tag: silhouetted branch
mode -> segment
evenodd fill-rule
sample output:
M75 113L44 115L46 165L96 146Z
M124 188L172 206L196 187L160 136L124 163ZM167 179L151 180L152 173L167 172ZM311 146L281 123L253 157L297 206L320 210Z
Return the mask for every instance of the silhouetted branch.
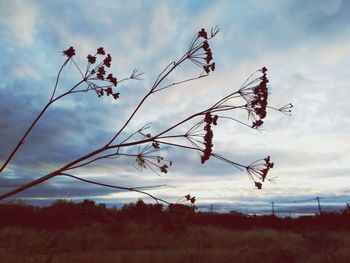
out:
M278 111L282 113L290 116L291 114L291 110L294 106L293 107L292 103L288 103L290 104L287 104L279 108L273 107L271 106L267 106L268 108Z
M84 179L80 177L75 176L70 174L65 173L61 173L58 175L61 175L69 177L88 183L101 186L112 188L116 189L123 190L140 193L148 196L156 201L157 203L162 202L167 204L171 204L169 202L163 199L156 197L153 195L147 192L138 189L143 188L147 188L145 187L137 187L133 188L127 187L118 186L102 183L90 180ZM157 185L153 186L147 186L148 189L156 188L164 186L165 185Z
M79 165L71 166L71 167L66 169L66 170L70 170L80 168L84 166L88 165L97 161L103 159L114 157L114 158L118 157L118 153L111 153L113 154L108 154L98 157L86 162L80 163Z
M56 80L53 91L51 97L49 101L52 101L54 97L58 84L60 76L60 75L64 67L69 60L69 57L63 64L60 68L56 78Z
M200 75L200 76L192 78L187 79L182 81L175 82L173 83L160 88L159 88L156 90L154 91L156 92L169 88L169 87L185 83L191 81L199 79L205 77L209 76L207 75Z
M214 134L213 127L218 125L219 119L227 119L255 129L262 127L267 108L273 109L283 113L289 113L293 105L289 104L277 109L268 105L268 80L266 75L267 69L263 67L252 74L237 91L232 92L219 100L209 108L194 113L180 121L172 124L163 130L156 132L154 136L144 131L150 126L145 124L141 129L131 133L119 143L115 142L126 128L148 98L158 92L183 83L193 81L207 76L211 72L215 70L215 64L209 42L219 31L219 27L214 27L209 34L202 28L193 38L188 49L181 58L168 64L158 76L150 89L139 102L121 127L110 139L106 144L64 165L60 168L50 173L0 196L0 200L7 198L59 175L65 175L86 182L108 187L142 193L147 195L155 200L169 204L168 202L143 191L136 189L109 185L80 178L65 172L67 171L80 168L104 159L115 158L119 156L134 157L136 162L136 168L142 170L148 168L155 172L167 173L172 161L164 159L161 154L157 155L164 145L196 151L199 155L202 165L212 157L229 164L240 170L247 170L249 179L253 181L255 186L260 189L267 176L269 169L274 167L269 157L259 160L247 166L235 162L213 151L213 140ZM115 100L119 99L120 93L115 91L119 82L130 80L139 80L143 73L139 73L135 68L130 77L119 80L112 74L107 74L106 70L111 66L112 57L100 46L94 55L89 54L87 58L88 62L84 74L73 59L76 51L71 47L62 52L67 58L59 70L51 97L48 102L30 126L2 166L0 172L2 172L24 142L27 136L51 104L70 94L94 91L98 97L109 96ZM57 95L58 84L62 70L70 61L76 66L82 77L78 83ZM175 81L171 84L165 85L163 83L184 61L190 61L203 70L197 77ZM245 110L248 115L248 120L252 121L251 126L231 115L235 110ZM186 133L175 131L184 124L192 124ZM137 153L127 153L122 150L132 147L138 147ZM174 139L184 139L184 144L170 141ZM194 203L195 198L187 195L186 200ZM83 84L87 87L77 88ZM143 137L137 140L138 135Z

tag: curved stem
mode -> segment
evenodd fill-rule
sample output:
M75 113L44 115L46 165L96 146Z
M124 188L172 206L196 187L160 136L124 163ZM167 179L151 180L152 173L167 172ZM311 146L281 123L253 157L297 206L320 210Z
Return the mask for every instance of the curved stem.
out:
M140 193L146 195L150 197L156 201L158 203L160 201L169 205L170 203L167 201L163 199L156 197L153 195L147 192L138 189L136 188L141 188L143 187L132 188L117 186L112 185L98 182L81 178L70 174L65 173L61 173L58 175L62 175L76 179L84 182L101 186L117 189L121 190L125 190ZM147 188L155 188L164 185L158 185L156 186L150 186Z
M203 152L203 150L198 148L188 146L174 143L167 142L158 140L156 141L159 142L159 143L171 146L183 148L192 150L201 151Z
M139 109L147 98L154 92L151 91L147 93L138 105L129 118L122 127L117 133L106 145L106 146L110 146L110 145L120 134L126 127L130 122Z
M31 131L34 127L45 112L52 102L50 100L50 102L45 105L45 106L24 134L15 147L7 158L3 164L0 169L0 173L4 170L7 165L12 159L21 146L23 144L24 144L26 138Z
M145 143L152 141L153 140L148 138L148 139L133 142L120 145L104 146L89 153L65 165L59 169L50 173L31 182L26 184L0 196L0 200L2 200L9 197L28 189L39 184L52 178L63 172L76 165L98 154L110 149L122 147L126 147Z
M157 138L166 133L172 130L186 122L198 116L202 115L208 111L206 110L199 112L192 115L188 117L182 121L177 123L178 124L173 125L167 129L161 132L155 136L153 137Z
M1 167L0 169L0 173L4 170L10 161L12 160L16 153L18 151L22 144L24 144L26 138L37 123L46 111L50 105L59 99L69 94L70 93L77 87L82 83L84 82L84 79L75 85L68 91L55 98L54 97L57 87L60 75L64 66L67 64L68 60L67 59L61 67L57 76L55 84L52 95L48 102L41 111L35 119L31 124L17 144L5 161Z
M50 100L50 103L52 103L71 93L73 92L75 88L76 88L81 84L86 81L84 80L86 79L83 79L80 81L69 90L66 92L53 99Z
M65 170L71 170L83 167L84 166L88 165L97 161L101 159L109 158L113 157L117 157L118 154L116 153L111 153L113 154L109 154L98 157L93 159L89 161L87 161L84 163L78 164L67 169Z
M51 94L50 102L52 101L56 91L58 84L58 80L59 82L60 75L65 65L68 63L69 59L69 57L63 64L60 69L57 75L55 84L52 95Z
M58 170L56 171L55 171L29 183L15 189L2 195L0 195L0 200L2 200L14 195L25 190L37 185L52 178L60 173L60 171Z
M141 101L128 119L122 127L117 133L106 145L107 146L109 146L120 134L126 127L127 126L138 111L147 98L152 94L157 91L157 88L160 83L179 65L187 59L187 56L184 55L178 62L173 62L166 67L163 71L157 78L151 89L144 97ZM166 71L172 64L172 67L166 72ZM165 71L166 73L161 77L161 76Z
M57 170L50 173L31 182L24 185L4 194L0 195L0 200L2 200L9 197L28 189L37 185L54 177L58 175L72 166L73 166L89 158L106 150L108 148L104 147L102 147L88 154L69 163Z

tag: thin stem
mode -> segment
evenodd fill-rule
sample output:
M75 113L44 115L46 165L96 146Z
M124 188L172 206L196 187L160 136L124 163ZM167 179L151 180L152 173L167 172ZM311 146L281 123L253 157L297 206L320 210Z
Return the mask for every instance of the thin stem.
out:
M158 91L157 88L162 81L178 66L185 61L185 60L190 59L191 55L190 52L194 53L195 52L202 47L202 43L195 48L192 47L189 51L188 51L176 62L172 62L167 66L165 68L158 76L151 89L144 97L133 112L129 118L123 126L116 134L105 146L109 146L120 134L126 127L130 122L139 109L147 98L152 94ZM196 37L193 43L194 46L196 39L198 39L198 37ZM209 38L208 39L208 40L212 38L213 36ZM166 130L163 134L167 132ZM165 88L163 88L159 89L163 89ZM169 70L167 69L170 68ZM202 76L198 77L199 78Z
M184 145L173 143L162 141L158 140L156 141L162 144L173 146L187 149L194 150L199 150L203 152L203 150L197 148Z
M111 143L117 138L130 122L134 116L140 108L144 102L152 93L152 91L151 91L147 93L143 98L131 115L119 131L113 137L106 145L106 146L110 146Z
M104 151L108 149L109 148L104 147L102 147L98 149L69 163L65 165L59 169L39 178L26 184L0 196L0 200L2 200L6 198L14 195L25 190L35 186L56 176L62 172L75 165Z
M142 105L149 96L154 93L157 87L173 70L186 59L182 58L176 63L174 62L168 65L159 76L158 76L156 81L149 92L145 95L141 101L131 115L122 127L117 133L106 145L107 146L109 146L120 134L126 127L127 126L138 111ZM161 75L165 72L168 67L172 65L173 63L173 66L164 76L160 78Z
M119 144L121 144L125 143L127 141L132 138L132 137L138 133L141 133L142 135L142 131L149 128L149 124L144 125L142 128L141 128L135 132L131 134L124 140ZM117 151L118 154L119 150L119 148Z
M201 125L204 123L204 120L202 120L200 121L191 127L186 133L186 135L192 134L193 132L197 132L196 131L200 126Z
M260 71L258 70L257 70L253 73L244 81L239 90L240 90L244 87L248 85L245 84L247 83L249 79L251 79L253 75L254 75L258 72Z
M171 66L173 66L173 68L176 64L176 62L174 61L170 63L164 68L164 69L158 76L153 85L151 89L152 90L160 83L160 79L163 73Z
M85 77L81 70L72 57L72 61L73 63L76 67L80 73L83 79L85 78Z
M69 60L68 58L62 65L57 75L53 92L49 101L44 107L42 110L26 131L23 136L19 141L16 146L12 151L3 164L0 169L0 173L5 169L7 165L12 159L18 150L25 141L26 138L31 131L42 116L50 105L54 102L53 99L54 96L57 89L58 83L60 76L61 73L64 67L67 63Z
M35 186L54 177L63 172L67 170L71 167L82 162L83 161L88 159L107 150L115 148L132 146L135 145L146 143L151 141L153 140L148 138L148 139L133 142L120 145L104 146L89 153L65 165L59 169L26 184L0 196L0 200L2 200L6 198L14 195L25 190Z
M198 116L202 115L206 112L208 111L206 110L204 111L202 111L194 114L188 117L182 121L176 124L161 132L155 136L153 137L157 138L166 133L172 130L186 122Z
M138 189L142 188L141 187L137 188L132 188L117 186L112 185L98 182L81 178L70 174L65 173L61 173L58 175L61 175L73 178L87 183L98 185L106 187L115 188L113 189L125 190L140 193L148 196L155 200L158 204L160 201L169 205L171 203L163 199L156 197L153 195L149 193ZM155 188L160 186L158 185L156 186L151 186L147 188Z
M239 94L239 92L235 91L237 92L234 92L228 95L221 99L217 102L211 107L212 109L217 107L218 106L222 104L228 100L235 97L232 97L237 94Z
M163 139L178 138L183 138L187 136L185 135L171 135L167 136L157 136L156 140L158 141L159 139Z
M187 79L182 81L176 82L173 83L165 86L154 91L156 92L169 88L169 87L185 83L191 81L199 79L205 77L209 76L207 75L200 75L200 76L192 78Z
M69 168L65 170L70 170L83 167L84 166L88 165L101 159L113 157L117 157L117 153L112 153L114 154L109 154L98 157L94 159L78 165L72 166Z
M231 117L221 116L217 116L220 118L225 119L229 119L237 122L241 124L250 128L252 128L251 125L249 125L237 119Z
M65 65L66 65L69 60L69 57L62 65L57 75L56 79L55 84L52 95L51 94L50 102L52 101L56 91L58 84L60 76L61 73Z
M230 164L234 166L238 169L242 171L247 168L247 166L237 163L226 158L220 155L213 153L210 155L213 156L213 157ZM244 169L242 169L243 167Z
M22 144L24 144L26 138L37 123L39 120L43 115L51 104L52 104L59 99L69 94L70 93L77 87L82 83L85 81L83 80L81 81L74 86L68 91L67 92L62 94L54 99L53 98L54 95L56 90L59 77L64 65L65 65L67 61L66 61L63 66L62 66L56 79L56 82L52 96L49 101L45 106L26 131L23 136L19 141L16 146L12 151L1 167L0 169L0 173L5 169L8 164L13 158L17 151L18 151Z
M30 188L35 186L48 180L59 174L60 172L61 171L57 170L44 176L31 182L24 185L4 194L0 195L0 201L16 194Z
M62 94L51 100L49 101L52 103L71 93L73 92L75 88L76 88L81 84L86 81L84 80L86 79L83 79L80 81L69 90L66 92Z
M24 144L26 138L31 131L42 116L45 112L52 102L50 100L50 102L45 105L45 106L24 134L22 138L19 141L16 146L12 151L3 164L0 169L0 173L4 170L7 165L12 159L21 146L23 144Z

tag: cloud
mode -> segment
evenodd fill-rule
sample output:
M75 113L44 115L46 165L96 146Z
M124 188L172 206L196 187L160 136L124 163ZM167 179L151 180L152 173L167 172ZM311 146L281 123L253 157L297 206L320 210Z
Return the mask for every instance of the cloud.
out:
M98 98L92 93L68 97L52 106L32 132L9 168L7 173L14 181L3 179L0 185L11 186L24 183L45 173L104 144L128 118L158 75L168 63L182 56L194 34L202 27L220 26L222 31L211 44L217 69L211 76L162 91L144 104L122 136L124 138L147 123L152 122L149 131L153 134L172 125L193 113L206 108L222 96L237 89L250 74L262 66L267 66L271 93L269 97L272 105L280 106L292 102L295 106L291 118L271 111L262 131L251 130L236 123L221 119L214 135L214 150L244 164L271 155L276 164L270 176L278 176L278 184L265 184L263 192L256 192L245 173L212 159L203 166L197 153L173 149L164 154L175 162L168 174L160 177L149 170L141 172L133 168L134 158L119 158L87 167L75 172L80 176L124 185L169 184L177 187L151 190L156 194L173 199L189 192L206 201L260 199L276 196L304 196L305 192L315 195L334 192L343 194L349 159L347 141L349 108L347 104L349 78L346 70L349 66L349 1L290 1L228 1L154 2L146 4L141 1L123 3L119 1L99 2L94 1L24 2L2 3L0 29L2 33L0 91L1 104L0 119L0 159L4 159L49 97L58 69L63 61L62 50L72 45L77 49L76 61L83 69L86 64L86 56L102 45L113 56L112 68L119 80L129 75L135 66L145 73L143 81L122 82L117 89L122 93L119 101ZM72 193L74 197L97 196L101 199L130 200L137 195L132 193L122 194L109 190L73 183L66 178L57 178L22 196L46 196ZM200 69L189 63L167 79L169 83L197 75ZM73 64L64 70L60 84L60 91L70 86L80 77ZM137 146L127 152L138 152ZM178 130L185 131L187 126ZM245 121L246 115L240 115Z
M1 5L0 14L1 18L0 27L0 32L4 41L18 45L27 46L31 45L35 38L36 30L35 24L37 21L37 17L38 13L37 10L36 3L32 1L25 1L15 0L10 2L12 3L2 1Z

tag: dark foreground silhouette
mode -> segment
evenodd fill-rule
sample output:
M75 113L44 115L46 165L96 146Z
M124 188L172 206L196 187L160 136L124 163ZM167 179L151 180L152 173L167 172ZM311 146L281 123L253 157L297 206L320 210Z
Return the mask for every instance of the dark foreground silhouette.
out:
M90 200L85 200L80 203L57 201L49 207L42 208L25 205L6 204L0 205L0 262L60 262L88 263L93 262L196 262L349 262L350 254L350 206L346 206L343 211L336 213L324 213L320 215L296 218L278 218L274 216L249 216L235 213L225 214L195 213L195 206L173 205L166 207L156 204L146 204L142 201L125 205L122 209L109 209Z
M103 204L97 204L93 201L87 199L82 202L78 203L62 200L58 200L48 207L36 207L31 205L19 204L0 204L0 227L11 226L32 227L52 229L61 228L69 228L93 223L114 224L123 224L130 222L148 223L160 226L167 231L175 231L183 229L190 225L200 225L204 226L211 225L239 229L262 227L281 229L323 228L336 230L345 229L350 229L350 207L348 204L341 212L326 212L312 216L303 216L295 218L280 218L272 215L264 216L247 215L233 212L225 214L211 213L195 212L195 206L191 206L179 204L171 204L165 208L162 204L145 204L141 199L136 202L124 205L121 209L113 208L108 208Z

